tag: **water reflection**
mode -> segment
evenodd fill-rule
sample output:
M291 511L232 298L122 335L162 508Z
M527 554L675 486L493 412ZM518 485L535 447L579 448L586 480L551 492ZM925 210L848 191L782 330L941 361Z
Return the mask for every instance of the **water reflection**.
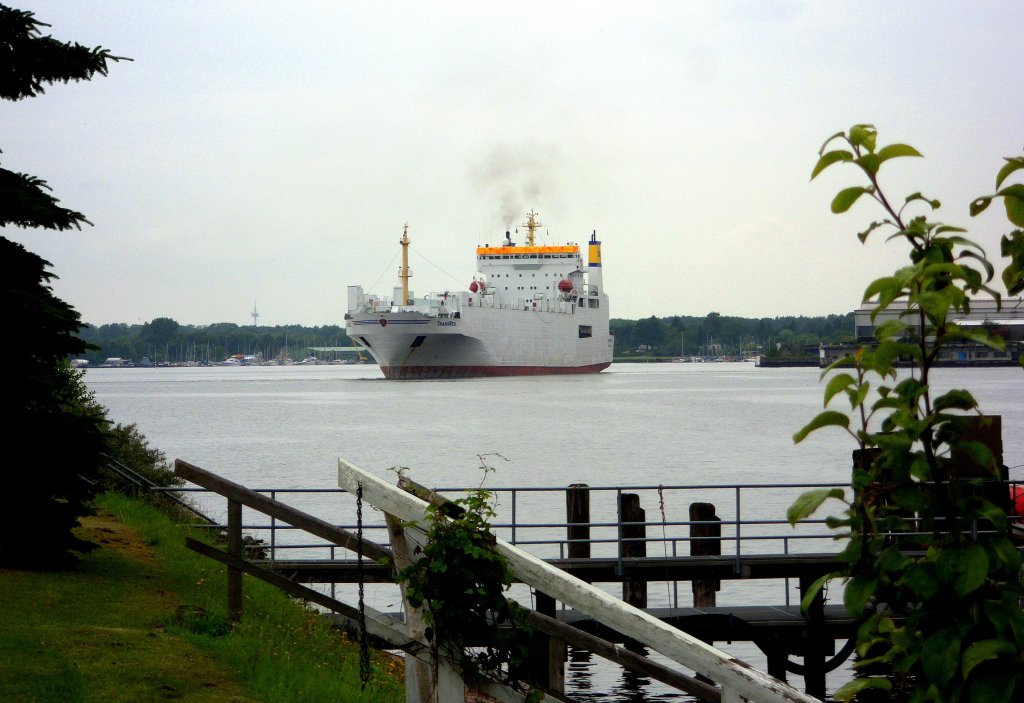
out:
M593 671L591 666L592 654L588 651L569 646L566 671L566 683L572 694L582 700L595 700L591 698L586 698L585 694L592 690L592 677Z
M677 703L697 701L697 699L682 693L675 693L659 690L662 686L643 675L624 669L620 669L620 675L608 690L594 690L593 672L594 657L591 652L569 646L566 674L566 692L573 700L606 703L656 703L670 700ZM644 647L633 645L627 649L645 657L648 653ZM601 680L608 681L612 677L604 676Z

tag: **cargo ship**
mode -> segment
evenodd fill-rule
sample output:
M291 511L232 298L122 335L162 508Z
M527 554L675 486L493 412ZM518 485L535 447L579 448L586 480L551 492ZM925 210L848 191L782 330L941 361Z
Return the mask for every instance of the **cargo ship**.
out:
M541 225L536 212L530 211L524 224L526 242L515 242L510 231L494 246L488 243L476 247L477 270L466 290L433 292L417 298L410 289L408 224L401 237L402 259L398 284L389 298L367 293L359 285L349 286L345 330L354 343L366 349L388 379L422 379L598 373L611 364L614 340L609 331L609 302L602 283L601 244L594 231L587 245L587 262L583 258L580 245L570 241L563 245L536 244L536 234Z

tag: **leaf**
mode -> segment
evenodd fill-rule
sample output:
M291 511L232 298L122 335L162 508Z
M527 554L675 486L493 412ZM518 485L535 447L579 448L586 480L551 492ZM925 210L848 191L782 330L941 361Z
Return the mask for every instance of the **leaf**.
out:
M864 381L858 388L855 394L851 396L850 400L851 404L851 407L856 408L865 403L867 397L871 387L870 382Z
M887 693L891 692L892 686L891 681L885 678L877 677L856 678L848 682L835 691L833 695L836 700L846 702L853 700L860 692L867 690L879 690Z
M879 305L871 314L875 315L886 307L880 302L884 299L893 299L898 295L901 290L900 281L893 277L884 277L872 281L865 290L862 300L866 302L877 296L879 300Z
M985 676L977 678L971 683L970 690L969 703L1009 703L1020 698L1014 698L1015 689L1014 682L1010 676L1001 673L995 675Z
M857 618L863 614L866 604L871 597L876 591L878 583L877 578L860 575L856 575L847 584L844 593L844 604L848 612Z
M1002 256L1011 260L1004 270L1002 278L1008 292L1012 295L1019 293L1024 289L1024 231L1017 230L1008 236L1004 235L1001 239L1000 246Z
M972 251L964 251L959 254L960 258L972 258L976 260L985 268L986 274L985 280L988 281L992 279L994 275L994 268L983 253Z
M876 229L885 225L889 225L894 224L889 220L885 220L881 221L875 221L871 223L867 229L858 233L857 236L860 242L864 243L870 234Z
M971 216L976 216L986 210L991 203L993 197L989 196L985 196L983 197L979 197L972 201L969 206L969 211Z
M830 573L822 576L815 580L806 590L802 598L801 607L801 612L806 616L812 603L827 583L834 578L838 577L839 573Z
M871 192L868 188L860 187L850 187L841 191L836 195L831 204L831 211L836 214L846 212L863 194Z
M1013 225L1020 227L1024 227L1024 185L1016 184L998 192L1004 197L1004 205L1006 210L1007 218Z
M798 443L802 441L812 432L819 429L830 426L837 426L849 430L849 418L844 414L837 411L824 411L817 416L793 436L794 443Z
M1011 643L991 639L972 643L963 653L961 665L964 679L968 678L972 670L979 664L985 661L998 658L1000 654L1007 653L1011 654L1015 651Z
M811 175L811 181L825 169L833 164L841 161L848 162L853 160L853 154L846 150L836 150L822 154L814 168Z
M971 410L977 407L977 403L969 391L962 389L953 389L948 391L934 400L934 410L937 412L953 409L966 410Z
M1007 177L1017 170L1024 168L1024 157L1008 157L1004 159L1007 162L1000 170L997 175L996 182L996 188L999 188Z
M819 150L819 155L823 154L828 145L833 141L837 139L845 139L845 132L841 131L834 134L827 139L822 145Z
M893 302L904 295L904 288L902 279L895 277L883 277L872 282L866 289L863 297L865 302L874 295L877 295L877 306L872 312L872 321L881 312L887 308Z
M884 147L878 151L878 156L879 164L890 159L900 157L923 157L914 147L903 144L892 144Z
M1004 339L991 335L985 328L979 328L973 329L960 327L959 325L950 325L947 329L945 337L949 340L958 339L962 339L972 341L1001 351L1005 349L1006 344Z
M932 682L940 686L945 686L957 672L960 659L961 638L950 627L935 632L926 639L922 647L922 663L925 673Z
M957 572L957 579L955 583L955 589L957 596L961 598L973 592L983 585L988 574L989 561L986 551L981 545L973 544L962 550L963 555L958 561L956 566Z
M899 320L890 319L876 326L875 331L875 335L877 339L881 340L893 338L898 339L904 337L907 331L907 325L903 322Z
M872 152L875 150L875 146L877 133L873 125L867 124L858 124L850 128L848 139L853 146L863 146L867 151Z
M921 201L926 203L934 210L938 209L941 205L940 201L936 199L930 199L924 196L920 192L916 192L905 198L905 204L917 201Z
M824 394L824 405L827 405L835 395L846 390L852 386L856 386L856 380L850 373L841 373L832 377L826 386Z
M871 153L863 153L856 161L857 165L867 174L873 178L877 173L880 163L877 154Z
M791 525L812 515L824 501L830 498L844 499L844 491L840 488L825 488L808 491L800 495L794 503L787 509L787 519Z
M903 577L903 583L913 591L919 599L927 599L932 597L936 594L938 589L935 577L931 570L920 564L912 564L907 569Z

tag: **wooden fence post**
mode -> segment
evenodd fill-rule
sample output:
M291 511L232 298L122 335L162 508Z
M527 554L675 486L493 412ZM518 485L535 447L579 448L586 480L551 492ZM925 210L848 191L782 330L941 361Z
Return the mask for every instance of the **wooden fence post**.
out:
M639 494L623 493L619 495L619 554L621 558L646 557L646 541L645 510L640 507ZM636 608L647 608L647 583L642 580L635 580L624 577L622 586L623 600Z
M721 519L717 516L714 504L699 502L689 505L689 518L692 523L705 523L703 524L690 524L690 540L689 544L691 556L721 556ZM716 607L716 592L720 590L720 581L716 579L694 579L691 583L694 607Z
M238 501L229 499L227 508L227 551L229 555L240 558L242 554L242 504ZM227 570L227 603L229 620L233 623L239 623L242 613L242 570L229 566Z
M561 640L541 632L535 633L536 651L531 657L534 661L532 676L528 677L535 683L557 694L564 693L565 682L564 663L566 659L566 646ZM556 618L556 603L555 599L534 588L536 608L537 612L552 618Z
M406 703L431 703L434 699L435 687L431 664L419 658L405 654ZM417 539L407 533L400 520L386 513L385 518L396 572L406 568L413 562L412 554L418 549L422 549L422 539ZM424 633L426 629L421 610L409 605L406 595L406 583L400 583L405 620L411 639L418 640L425 639Z

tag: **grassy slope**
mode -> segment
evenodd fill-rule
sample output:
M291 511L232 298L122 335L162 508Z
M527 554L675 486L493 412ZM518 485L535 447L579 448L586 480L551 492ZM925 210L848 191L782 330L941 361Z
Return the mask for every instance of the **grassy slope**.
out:
M84 558L79 570L64 572L0 571L0 701L133 701L179 700L200 702L243 701L283 702L354 701L389 703L404 700L400 667L386 655L375 656L375 676L364 689L360 684L358 649L345 641L319 617L263 584L246 576L244 621L232 630L225 621L225 568L184 548L184 531L154 508L113 494L102 498L100 515L83 521L83 536L102 546Z

